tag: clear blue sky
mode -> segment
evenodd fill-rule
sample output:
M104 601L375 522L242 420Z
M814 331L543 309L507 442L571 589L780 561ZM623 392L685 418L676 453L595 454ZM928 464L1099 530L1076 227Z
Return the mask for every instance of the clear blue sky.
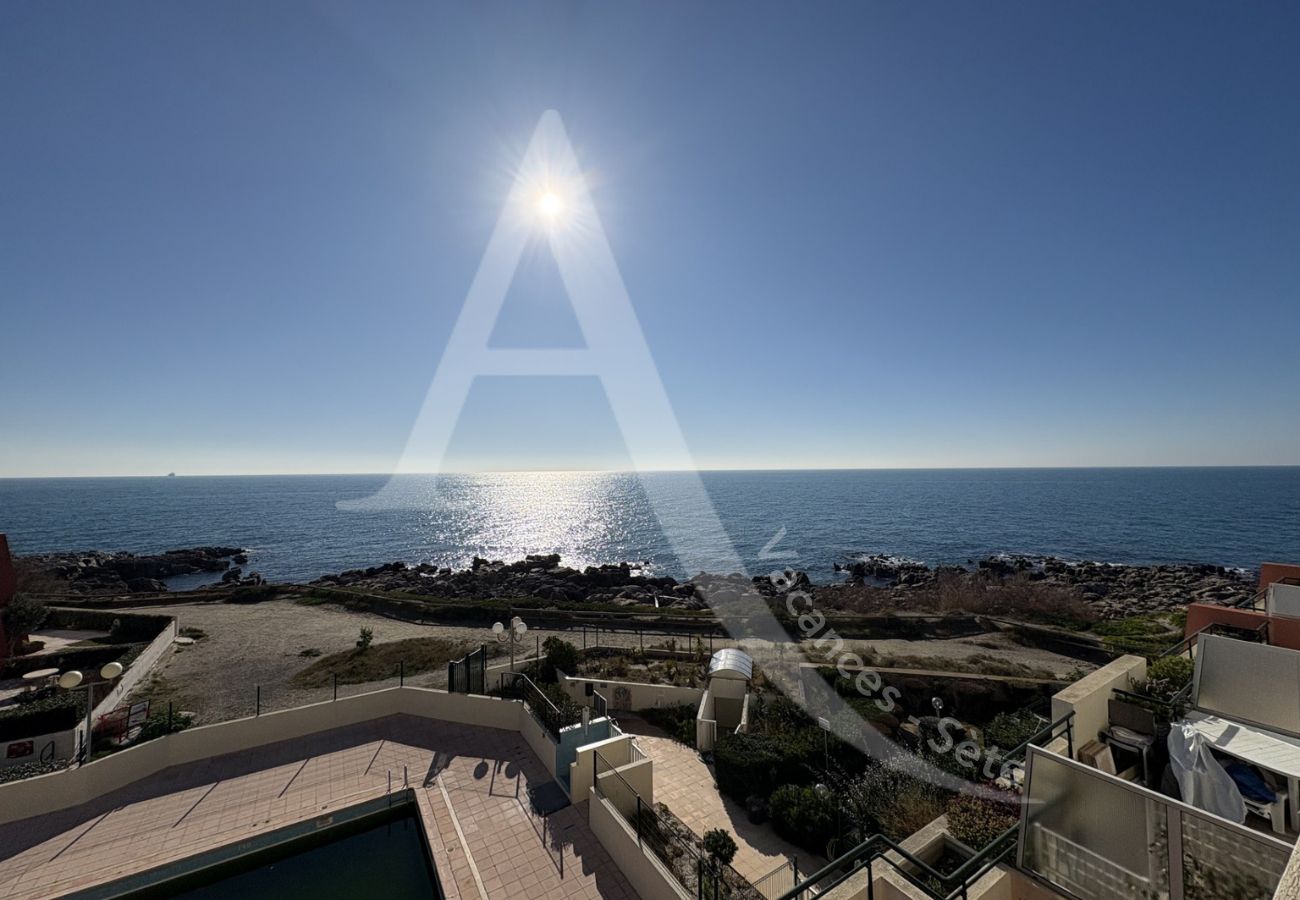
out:
M852 4L358 3L6 3L0 12L0 475L385 471L394 467L509 187L511 169L544 109L559 109L590 178L599 212L688 443L700 467L1300 464L1300 355L1300 12L1294 4ZM452 468L618 468L626 455L598 381L494 379L479 382L456 434ZM495 339L502 345L572 342L575 331L550 256L538 251L519 272Z

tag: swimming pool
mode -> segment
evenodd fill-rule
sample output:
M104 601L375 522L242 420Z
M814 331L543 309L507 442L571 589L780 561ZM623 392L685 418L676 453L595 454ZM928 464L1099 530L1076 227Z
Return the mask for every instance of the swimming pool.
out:
M340 900L368 896L391 898L440 898L444 896L427 845L414 802L396 802L392 805L370 804L334 813L328 817L288 828L75 895L80 898L185 898L189 900L272 897L283 900Z

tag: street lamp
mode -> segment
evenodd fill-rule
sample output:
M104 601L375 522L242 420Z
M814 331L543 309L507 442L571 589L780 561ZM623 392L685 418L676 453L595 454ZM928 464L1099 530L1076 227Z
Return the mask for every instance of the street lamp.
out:
M87 690L86 713L86 726L83 747L83 764L90 761L92 736L93 690L95 686L113 681L121 675L125 668L117 661L104 665L99 671L100 681L87 681L79 670L71 670L62 674L57 682L60 687L70 690L84 684Z
M492 631L499 643L509 643L510 649L510 669L513 674L515 667L515 646L521 643L527 630L527 626L520 617L516 616L511 619L509 627L498 621L492 627Z

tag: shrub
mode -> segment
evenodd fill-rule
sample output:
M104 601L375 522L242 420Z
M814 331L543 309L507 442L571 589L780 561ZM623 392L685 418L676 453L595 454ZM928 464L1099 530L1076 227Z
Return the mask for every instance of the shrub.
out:
M736 842L728 832L722 829L712 829L704 833L702 843L704 850L714 861L727 865L733 860L738 849Z
M160 737L185 730L193 723L190 715L182 713L173 715L160 714L149 717L140 728L132 743L137 744Z
M84 708L84 691L67 692L56 689L51 689L34 694L22 694L18 704L0 709L0 741L11 740L52 733L75 727Z
M771 795L768 806L768 811L774 830L783 838L818 855L827 854L830 841L837 837L837 816L836 799L829 794L821 794L813 787L789 784L779 787Z
M20 594L13 598L0 614L3 618L4 629L8 638L10 652L14 652L30 632L37 630L44 624L48 616L48 610L45 604L29 596Z
M66 769L70 761L63 759L62 760L36 761L19 764L0 769L0 783L16 781Z
M1147 683L1148 687L1171 697L1184 689L1191 684L1194 674L1194 662L1188 658L1180 655L1159 658L1149 665Z
M639 715L649 723L665 731L672 739L694 748L696 741L696 707L692 705L674 705L674 706L650 708L640 711Z
M1021 710L999 713L986 725L983 732L986 746L1000 748L1008 751L1019 747L1041 730L1044 724L1038 716L1028 710Z
M947 806L948 829L955 838L978 852L1014 825L1019 820L1013 798L1002 800L960 792L950 800Z
M567 674L576 674L579 666L579 651L574 645L557 637L553 636L547 638L542 645L542 649L544 656L540 673L540 679L545 682L554 682L558 680L558 672L562 671Z
M364 626L360 628L359 638L356 643L357 652L364 652L372 645L374 634L373 629L369 627Z
M746 733L738 734L719 734L714 754L715 774L720 792L742 803L752 794L769 795L783 784L807 784L812 782L816 773L822 766L822 734L816 729L804 729L793 733L781 734Z

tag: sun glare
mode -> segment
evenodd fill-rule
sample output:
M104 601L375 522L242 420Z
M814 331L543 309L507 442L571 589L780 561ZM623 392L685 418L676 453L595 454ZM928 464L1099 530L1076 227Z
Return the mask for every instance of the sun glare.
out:
M555 220L563 211L564 204L560 196L553 191L547 190L539 197L537 204L538 212L545 218L549 220Z

